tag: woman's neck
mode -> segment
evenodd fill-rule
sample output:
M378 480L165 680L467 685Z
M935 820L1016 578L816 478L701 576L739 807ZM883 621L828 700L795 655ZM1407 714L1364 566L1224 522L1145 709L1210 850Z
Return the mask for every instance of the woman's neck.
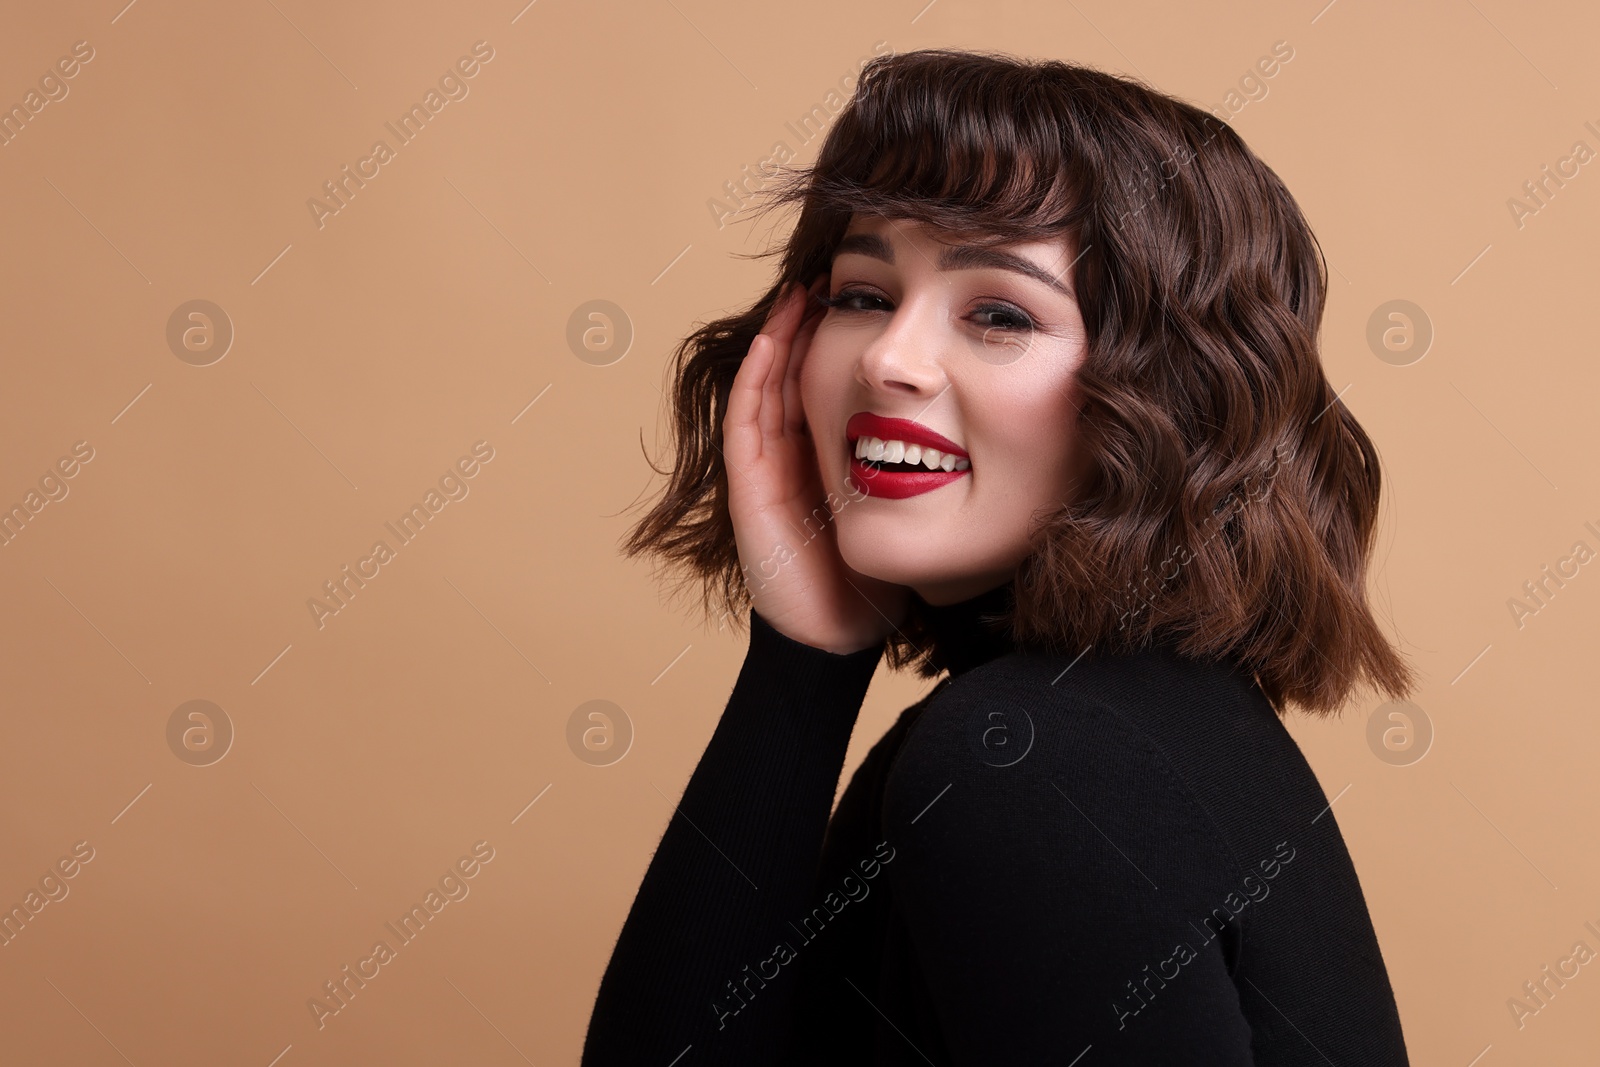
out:
M1014 644L1010 636L1008 623L1013 605L1013 582L1009 580L961 600L937 605L922 601L919 610L937 652L937 662L953 674L959 674L1012 650Z

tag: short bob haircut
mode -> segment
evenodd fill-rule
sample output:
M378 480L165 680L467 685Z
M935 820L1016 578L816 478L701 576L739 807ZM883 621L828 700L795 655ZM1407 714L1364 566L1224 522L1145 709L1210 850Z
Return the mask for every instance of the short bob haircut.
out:
M814 167L782 173L762 210L798 202L799 218L782 251L779 278L750 309L703 325L679 344L671 369L676 465L664 494L622 543L625 555L653 554L700 581L707 613L719 602L739 622L750 605L728 511L721 428L734 375L781 292L825 273L853 213L924 222L933 232L980 245L1068 237L1075 257L1071 279L1087 332L1076 433L1094 462L1074 499L1038 519L1030 553L1017 571L1010 634L1015 642L1067 653L1132 651L1160 636L1194 658L1230 657L1251 673L1281 716L1291 703L1313 714L1333 714L1364 681L1399 699L1414 686L1412 669L1391 646L1368 607L1365 585L1379 502L1379 459L1369 438L1323 376L1317 344L1327 279L1320 247L1286 186L1227 125L1208 112L1124 77L1060 61L1032 61L994 52L930 49L876 57L864 66L853 97L826 136ZM913 597L911 614L886 645L888 663L931 678L944 669Z

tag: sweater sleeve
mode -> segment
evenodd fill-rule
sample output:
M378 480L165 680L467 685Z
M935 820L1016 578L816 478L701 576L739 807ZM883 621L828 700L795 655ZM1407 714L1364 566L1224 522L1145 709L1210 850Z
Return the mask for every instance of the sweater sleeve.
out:
M770 1059L789 1028L794 984L779 950L791 917L804 911L814 884L825 832L852 730L885 645L841 655L793 640L777 630L751 608L749 649L723 714L671 818L639 888L599 987L580 1062L585 1066L746 1064Z
M930 706L907 740L885 791L885 825L901 856L890 869L893 889L937 1011L940 1036L954 1065L1075 1062L1114 1063L1186 1062L1231 1067L1252 1064L1250 1029L1231 976L1243 945L1239 923L1211 910L1238 889L1234 859L1204 811L1182 789L1158 752L1110 710L1089 704L1044 709L959 687Z

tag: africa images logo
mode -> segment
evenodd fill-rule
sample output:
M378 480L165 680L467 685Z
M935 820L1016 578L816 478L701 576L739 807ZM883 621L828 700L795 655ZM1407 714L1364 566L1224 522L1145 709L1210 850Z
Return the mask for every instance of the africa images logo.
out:
M1274 858L1259 860L1260 876L1248 874L1243 878L1244 896L1236 890L1229 892L1223 904L1201 919L1207 933L1201 944L1202 948L1209 943L1252 902L1261 903L1272 890L1266 883L1281 873L1281 868L1293 860L1297 851L1285 841L1274 846ZM1198 958L1198 952L1185 940L1175 945L1171 955L1157 963L1153 974L1150 964L1143 967L1143 979L1131 979L1126 983L1130 1000L1124 1004L1113 999L1112 1006L1118 1018L1119 1030L1126 1027L1128 1018L1138 1015L1167 983L1176 979L1182 974L1182 967Z
M387 938L376 940L369 955L358 959L353 967L346 963L335 978L324 982L322 995L308 998L307 1005L320 1031L324 1028L328 1019L348 1008L355 996L382 973L383 968L397 959L399 950L414 941L450 903L465 900L471 890L469 883L497 854L488 840L479 840L472 847L471 854L462 856L439 877L436 888L429 887L420 903L415 903L396 920L384 923L385 928L395 938L392 946Z
M487 41L480 40L472 46L470 55L462 56L438 78L437 89L430 87L419 102L415 102L397 120L383 124L396 141L394 147L381 138L373 142L368 154L357 160L353 171L349 164L342 165L338 177L323 182L324 198L312 197L305 203L318 230L324 229L327 218L339 214L369 181L377 178L385 165L397 158L398 148L411 143L450 102L465 100L471 91L468 79L477 77L483 65L492 61L496 53Z

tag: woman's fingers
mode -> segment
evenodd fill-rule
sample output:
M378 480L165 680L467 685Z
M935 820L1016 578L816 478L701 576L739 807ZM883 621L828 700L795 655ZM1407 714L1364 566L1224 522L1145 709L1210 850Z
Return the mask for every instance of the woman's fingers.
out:
M774 353L763 383L762 403L758 419L762 437L775 443L786 432L786 383L793 340L803 306L802 290L793 284L779 296L759 336L765 336Z
M789 346L787 338L780 332L781 322L767 325L763 336L772 353L763 384L759 422L763 441L773 441L781 436L783 428L783 379L786 369Z
M758 418L773 348L771 339L758 334L741 363L730 391L729 404L723 426L724 458L741 467L759 453L759 433Z
M723 450L725 462L742 472L746 481L757 477L761 494L787 494L805 478L805 471L792 465L798 461L803 467L811 452L802 438L806 427L799 385L799 373L806 345L818 319L810 305L809 288L795 283L782 292L775 302L760 332L754 338L735 375L723 424ZM782 466L757 475L756 466L769 460Z
M825 275L804 292L800 314L800 323L790 344L790 353L784 381L784 399L786 419L785 428L787 432L798 435L805 432L807 428L800 387L800 374L806 353L821 317L820 311L813 301L819 283L825 283L827 279Z
M804 413L799 386L799 370L802 365L808 330L808 326L802 326L790 345L782 387L784 419L783 432L792 435L799 435L805 427Z

